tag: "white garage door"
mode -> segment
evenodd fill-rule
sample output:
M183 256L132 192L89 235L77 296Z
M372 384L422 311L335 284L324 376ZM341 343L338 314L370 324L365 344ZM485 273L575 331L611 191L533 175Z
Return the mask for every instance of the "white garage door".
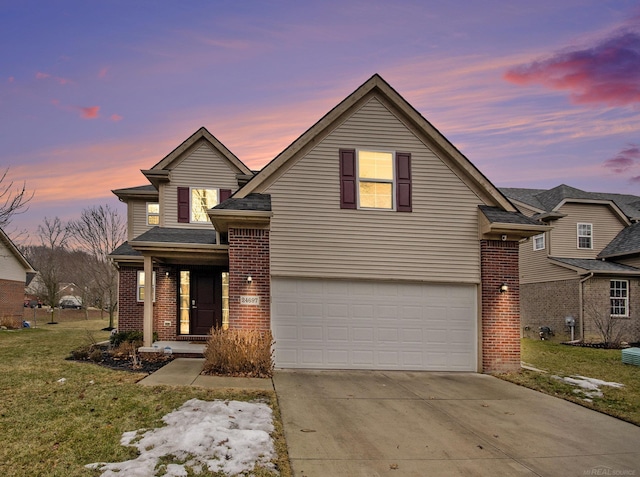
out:
M272 282L272 324L275 340L275 361L278 368L373 369L477 371L477 290L475 285L437 285L378 282L275 278Z

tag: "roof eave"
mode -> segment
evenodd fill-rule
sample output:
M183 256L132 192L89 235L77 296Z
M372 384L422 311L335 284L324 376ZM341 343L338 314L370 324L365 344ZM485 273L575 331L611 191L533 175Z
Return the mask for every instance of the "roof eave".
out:
M235 224L244 226L251 225L260 228L267 228L273 215L272 211L235 210L231 209L210 209L208 212L209 217L215 229L220 232L228 232L230 225Z
M541 225L504 223L494 222L488 222L482 226L481 233L483 239L495 239L504 235L506 235L509 240L518 240L538 235L544 232L551 230L552 226Z

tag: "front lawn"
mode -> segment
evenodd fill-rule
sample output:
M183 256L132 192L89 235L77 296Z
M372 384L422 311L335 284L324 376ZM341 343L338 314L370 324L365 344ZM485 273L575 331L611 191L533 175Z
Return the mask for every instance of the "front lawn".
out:
M555 396L574 402L606 414L640 425L640 367L621 363L621 350L586 348L564 345L550 341L533 340L524 338L522 342L522 362L545 372L524 369L520 372L501 375L503 379ZM592 378L612 383L620 383L623 387L616 387L604 385L598 386L602 396L590 395L587 390L574 386L559 378L571 378L577 376Z
M217 399L246 401L257 399L268 402L274 412L274 443L278 454L277 465L284 476L290 475L285 442L274 392L230 392L224 389L210 390L191 387L149 387L136 384L145 374L114 370L89 363L66 360L71 350L89 342L89 332L96 341L108 340L109 333L101 330L109 321L104 319L65 319L61 317L56 325L46 324L38 320L37 328L0 332L0 433L2 440L0 447L0 476L98 476L100 472L84 468L86 464L98 462L118 462L134 458L137 452L136 448L121 446L120 440L124 432L163 426L161 418L192 398L210 401ZM274 473L259 471L256 475L266 476ZM197 475L215 475L210 472Z

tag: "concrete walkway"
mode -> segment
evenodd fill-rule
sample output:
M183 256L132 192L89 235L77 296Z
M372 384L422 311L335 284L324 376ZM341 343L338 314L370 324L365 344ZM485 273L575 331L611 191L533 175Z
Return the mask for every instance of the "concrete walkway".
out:
M309 371L289 370L275 372L274 381L282 416L294 476L324 476L531 476L640 475L640 427L487 375L463 373L354 371Z
M180 386L196 386L208 388L225 388L274 391L272 379L212 376L200 375L204 362L204 358L176 358L170 363L140 381L139 384L152 386L157 385Z

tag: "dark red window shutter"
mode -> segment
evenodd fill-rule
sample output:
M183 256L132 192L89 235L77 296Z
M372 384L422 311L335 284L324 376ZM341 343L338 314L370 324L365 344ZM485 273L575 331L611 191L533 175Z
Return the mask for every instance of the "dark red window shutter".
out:
M396 152L396 197L397 203L396 210L400 212L412 212L412 195L411 172L411 154Z
M219 194L220 203L221 203L228 199L232 194L232 190L228 189L220 189Z
M189 187L177 187L178 203L178 223L189 223L190 213Z
M340 159L340 207L343 209L357 209L356 192L356 154L355 149L340 149L339 153Z

